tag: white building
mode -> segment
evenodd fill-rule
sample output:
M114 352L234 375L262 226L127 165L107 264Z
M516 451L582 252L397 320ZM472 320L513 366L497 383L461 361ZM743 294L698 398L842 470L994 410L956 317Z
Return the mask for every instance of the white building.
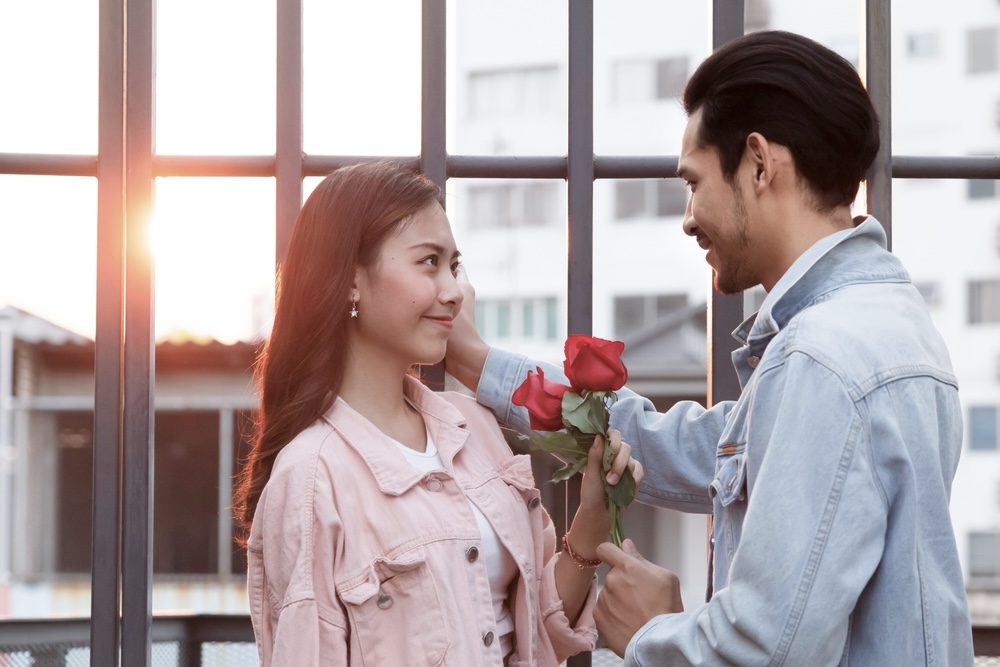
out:
M967 421L966 449L953 492L953 518L976 623L1000 622L1000 606L989 592L1000 590L1000 207L996 181L894 180L893 247L910 269L950 347L960 380ZM456 4L454 140L449 152L461 155L565 155L567 146L567 32L565 3L463 1ZM501 346L560 362L566 327L566 187L563 181L451 181L448 209L477 295L477 319L487 338ZM1000 4L992 0L965 0L946 4L920 0L892 9L893 154L933 156L996 155L1000 141ZM693 68L710 52L710 2L629 1L596 4L594 39L594 151L596 155L677 155L686 118L677 98ZM685 307L696 310L708 297L709 275L701 250L680 229L687 193L678 179L596 182L594 200L594 335L624 339L634 355L634 343L656 348L656 323ZM747 0L747 30L778 28L806 34L859 63L859 5L844 1ZM706 519L643 508L628 515L649 557L681 573L687 604L697 604L704 596ZM704 367L704 337L673 330L669 350L682 343ZM745 301L754 309L762 295L750 293ZM654 394L664 387L646 383L640 390ZM685 391L663 391L667 404Z

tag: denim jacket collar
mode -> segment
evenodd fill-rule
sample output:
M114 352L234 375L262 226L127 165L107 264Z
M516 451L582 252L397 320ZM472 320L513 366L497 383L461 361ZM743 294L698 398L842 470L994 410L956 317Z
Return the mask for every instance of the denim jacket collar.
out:
M423 479L427 475L409 464L391 439L338 396L323 418L365 462L383 493L396 496L401 495ZM455 456L464 445L469 436L465 418L455 406L438 396L414 377L407 376L404 381L404 393L417 407L423 415L428 432L433 439L445 468L450 471Z

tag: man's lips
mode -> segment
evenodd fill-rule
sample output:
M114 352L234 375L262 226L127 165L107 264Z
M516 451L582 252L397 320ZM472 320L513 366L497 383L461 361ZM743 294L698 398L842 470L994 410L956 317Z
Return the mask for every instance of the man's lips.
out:
M703 250L707 250L711 247L711 242L707 236L699 235L696 238L697 243Z

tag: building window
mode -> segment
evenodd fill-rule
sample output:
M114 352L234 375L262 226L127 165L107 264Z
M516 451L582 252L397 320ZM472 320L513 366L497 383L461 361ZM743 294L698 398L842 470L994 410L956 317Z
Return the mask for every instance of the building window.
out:
M541 115L548 115L559 111L558 106L560 85L558 69L555 65L470 73L469 79L469 101L471 118L478 118Z
M915 58L926 58L937 57L940 53L940 41L938 33L930 32L910 34L907 39L907 51L909 56Z
M973 281L969 283L969 315L968 320L970 324L977 324L1000 323L1000 280L985 280L983 281Z
M969 450L998 450L998 422L1000 422L1000 411L997 406L974 406L969 408L968 418L969 434Z
M769 25L770 13L770 6L768 0L745 0L744 5L744 31L747 33L766 29Z
M157 411L155 418L154 449L153 568L154 574L219 574L219 509L218 505L220 413L212 410ZM42 558L42 573L85 573L91 570L93 427L93 412L50 412L56 435L55 479L59 481L54 487L55 531L42 539L52 541L40 553L53 549L53 559ZM246 570L241 550L228 543L220 547L234 554L229 571L236 573ZM246 415L236 414L232 433L246 433L248 424ZM234 451L246 456L246 443L234 443ZM42 494L33 496L41 506L49 503Z
M554 182L534 182L532 183L510 183L472 186L467 190L469 226L474 228L537 226L552 224L559 221L559 185Z
M614 298L614 330L616 338L620 338L653 324L670 313L687 305L687 294L660 294L658 295L641 295L619 296Z
M681 179L669 178L653 180L621 180L615 182L615 219L622 220L639 218L684 216L688 199L688 193Z
M530 299L481 299L476 301L476 319L477 327L481 335L488 340L507 341L516 340L556 341L559 336L558 302L556 298L543 298Z
M939 284L935 282L914 282L914 286L923 299L926 305L931 306L939 305L941 300Z
M972 74L998 71L998 28L981 28L969 30L967 34L967 73Z
M969 532L968 573L970 577L994 579L1000 577L1000 532Z
M662 100L674 99L680 97L689 76L689 59L685 56L652 60L632 60L615 63L612 71L613 83L612 87L613 103L620 106L642 104Z
M986 199L991 199L996 197L997 191L997 181L990 179L969 179L967 182L967 198L971 200Z

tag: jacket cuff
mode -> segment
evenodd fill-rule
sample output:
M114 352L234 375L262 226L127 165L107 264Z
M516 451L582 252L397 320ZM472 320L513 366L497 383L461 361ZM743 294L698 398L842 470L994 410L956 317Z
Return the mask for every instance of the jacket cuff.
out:
M593 614L597 599L597 574L593 575L587 596L576 623L572 626L565 612L563 602L558 595L555 584L555 567L558 557L549 558L543 571L540 583L539 600L540 613L548 635L558 659L562 661L568 657L583 651L592 650L596 647L598 633Z

